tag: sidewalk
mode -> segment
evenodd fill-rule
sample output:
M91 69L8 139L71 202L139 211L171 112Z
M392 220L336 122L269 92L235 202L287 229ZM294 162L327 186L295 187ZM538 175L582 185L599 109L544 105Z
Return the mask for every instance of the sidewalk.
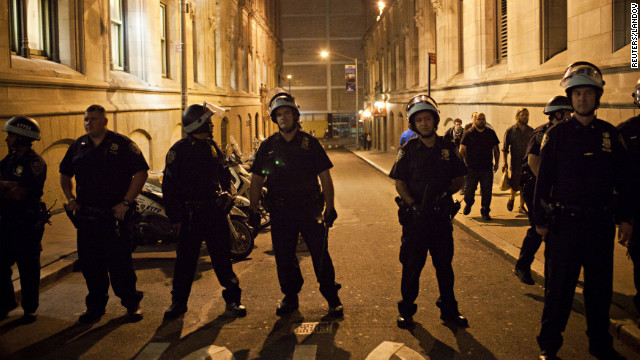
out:
M479 187L476 194L476 201L469 215L465 216L460 212L455 219L455 223L463 229L481 240L488 246L494 249L514 264L518 257L523 240L529 225L527 215L517 213L519 201L516 197L514 211L509 212L506 207L509 195L509 191L502 191L494 184L491 208L492 221L487 222L481 219L479 201ZM633 304L632 299L636 292L633 281L633 272L632 263L626 253L626 248L616 243L614 253L614 266L613 299L610 313L612 322L610 329L611 334L640 351L640 330L637 325L639 319L639 315ZM347 149L383 173L388 175L395 161L397 154L393 152L387 153L375 150L365 151L347 147ZM538 287L544 283L544 243L537 253L532 268L532 273ZM583 279L581 275L576 292L575 300L583 312L582 283ZM458 193L453 198L461 201L463 206L462 196ZM514 281L519 281L517 280L514 274Z
M50 220L52 225L45 225L45 230L42 242L42 246L43 250L40 257L41 265L41 287L48 285L72 271L74 262L77 258L76 235L76 230L64 212L53 215ZM13 272L12 276L14 289L17 297L21 298L21 288L19 280L19 273L15 264L11 267Z

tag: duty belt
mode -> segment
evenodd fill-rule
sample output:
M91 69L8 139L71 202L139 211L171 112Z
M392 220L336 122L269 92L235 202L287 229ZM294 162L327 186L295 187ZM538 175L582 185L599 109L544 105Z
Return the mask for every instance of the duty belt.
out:
M572 205L567 205L560 203L556 203L556 205L560 210L562 215L575 217L590 218L611 214L611 209L609 206L599 207L584 207Z

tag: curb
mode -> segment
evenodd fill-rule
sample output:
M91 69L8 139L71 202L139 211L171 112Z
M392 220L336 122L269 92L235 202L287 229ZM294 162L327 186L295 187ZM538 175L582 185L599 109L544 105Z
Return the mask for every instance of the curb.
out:
M41 266L40 285L40 289L41 289L55 282L73 271L74 264L78 257L76 251L69 254L62 256L56 260L42 267ZM20 279L19 277L13 281L14 287L14 294L16 298L16 301L21 301L21 290Z
M630 319L610 319L609 333L614 337L638 352L640 352L640 326ZM516 262L519 252L514 252L515 247L510 244L506 245L501 242L497 244L488 239L466 224L454 218L454 223L458 226L465 232L481 241L484 245L504 258L512 264ZM344 147L359 158L373 167L382 173L388 176L390 173L372 161L358 154L348 147ZM584 299L580 290L574 297L574 308L578 310L584 314ZM544 284L544 275L532 265L532 275L537 284ZM612 302L611 307L616 314L627 314L624 310Z

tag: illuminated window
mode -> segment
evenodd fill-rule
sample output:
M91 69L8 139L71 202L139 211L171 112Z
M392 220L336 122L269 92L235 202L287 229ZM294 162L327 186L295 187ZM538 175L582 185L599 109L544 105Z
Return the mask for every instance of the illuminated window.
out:
M160 44L162 67L162 77L168 77L168 54L167 37L166 6L164 3L160 3L160 25L161 29Z
M124 29L123 0L110 0L110 20L111 28L110 26L111 44L111 60L113 69L120 70L125 70L125 36Z
M58 47L57 13L58 7L58 1L42 0L9 0L10 14L10 29L11 51L21 56L47 59L59 62Z

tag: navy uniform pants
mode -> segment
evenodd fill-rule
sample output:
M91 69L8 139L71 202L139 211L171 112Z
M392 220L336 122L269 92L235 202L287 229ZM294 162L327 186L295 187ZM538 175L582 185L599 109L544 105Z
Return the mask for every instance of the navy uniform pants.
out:
M457 304L453 291L454 275L452 264L454 249L451 224L445 219L437 222L419 223L415 220L403 227L402 244L400 250L400 261L403 266L402 270L401 291L402 299L398 304L399 313L404 317L408 317L414 314L417 308L415 301L418 296L420 275L426 262L427 256L430 252L436 273L440 296L436 303L444 315L459 315Z
M554 354L559 350L563 341L562 333L565 329L572 307L575 290L582 267L584 271L584 297L589 345L591 351L605 351L612 347L612 338L608 331L609 327L609 310L612 297L613 257L615 227L609 216L603 215L586 218L576 218L575 216L561 215L556 232L549 232L546 241L546 265L545 294L541 328L537 339L541 350Z
M172 295L173 304L186 306L194 279L202 242L204 241L207 247L214 271L221 286L226 288L221 292L226 303L233 303L240 304L241 292L238 279L232 268L231 255L230 227L225 214L219 210L211 208L195 211L191 217L185 216L181 226L176 252L177 257L175 262Z
M17 264L20 277L22 300L21 304L25 313L32 313L36 311L39 305L40 264L41 242L44 230L44 225L36 229L32 224L22 225L16 222L0 222L0 313L7 312L17 306L12 279L12 265Z
M85 299L87 310L97 312L104 312L109 297L108 292L110 283L114 292L121 300L121 304L128 309L137 309L143 293L136 291L136 284L137 278L132 264L131 251L132 247L130 238L124 229L118 233L114 216L93 221L84 219L80 221L77 233L78 259L89 293Z
M523 189L522 193L528 212L528 217L530 226L523 241L519 257L515 265L516 269L529 270L535 258L536 253L540 247L542 242L542 237L536 232L533 207L533 189L530 191Z
M328 249L327 231L323 221L321 211L309 207L299 208L290 208L285 207L271 210L271 227L272 243L276 262L278 278L282 293L289 296L297 295L300 291L304 282L296 255L296 247L299 233L301 234L308 248L312 261L317 281L320 286L320 292L332 307L340 305L338 294L340 285L335 282L335 270Z

